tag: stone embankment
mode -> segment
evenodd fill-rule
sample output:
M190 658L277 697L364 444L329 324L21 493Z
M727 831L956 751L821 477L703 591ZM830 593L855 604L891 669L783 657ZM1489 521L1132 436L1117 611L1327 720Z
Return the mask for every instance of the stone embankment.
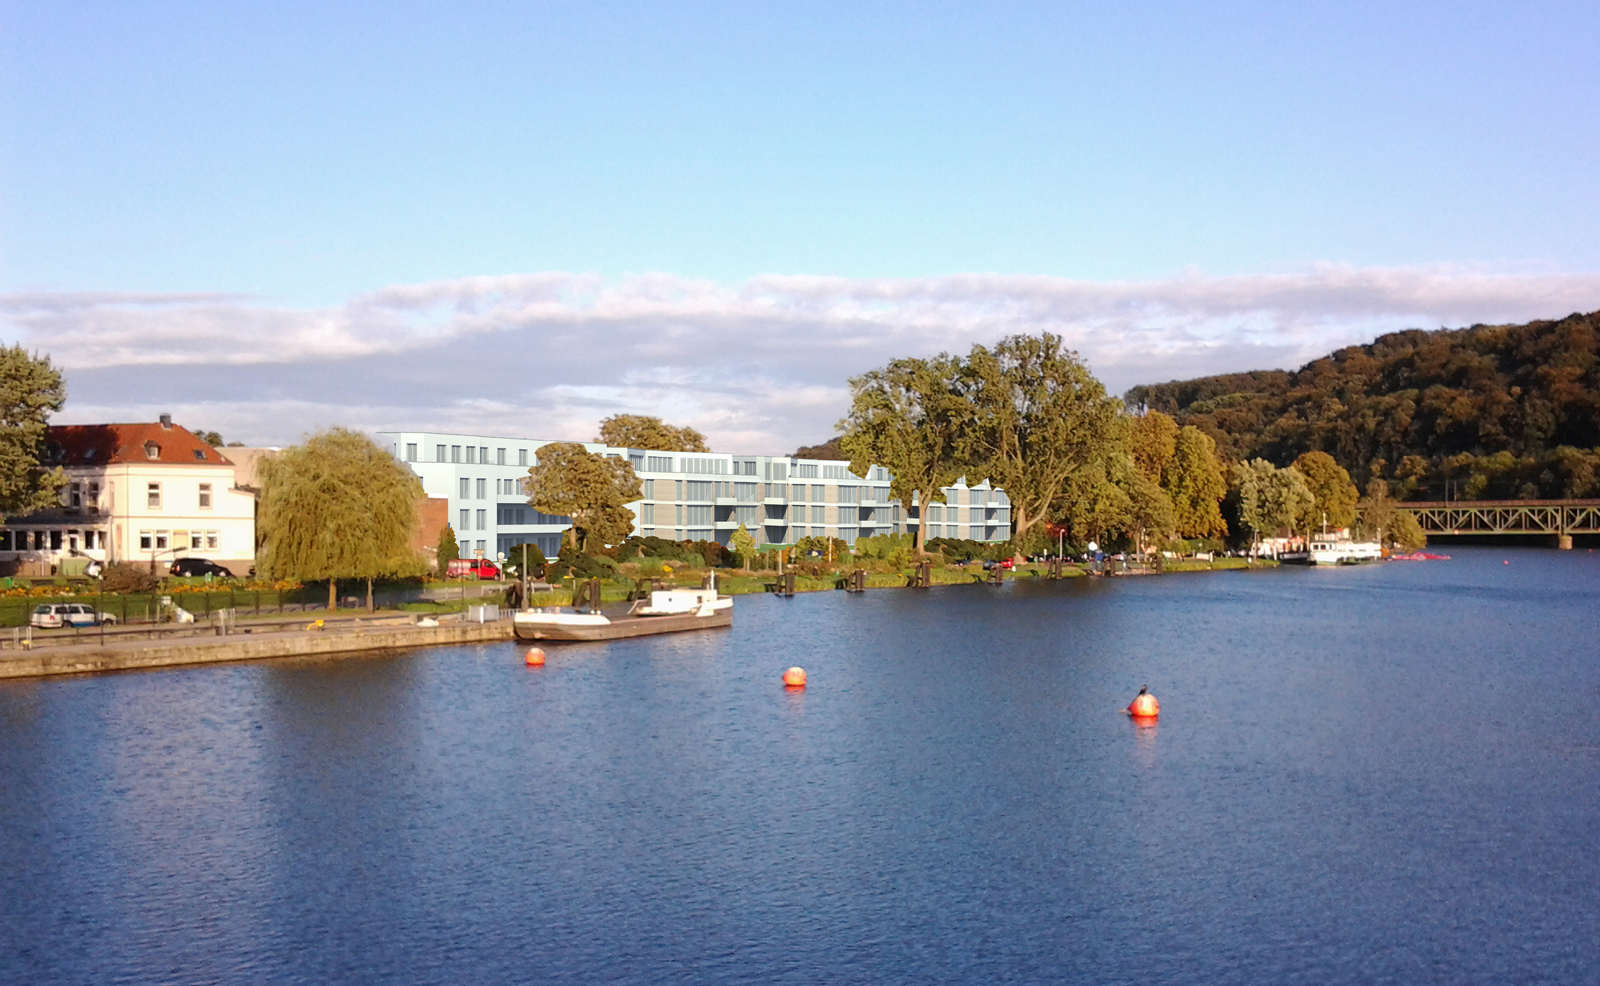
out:
M427 628L408 623L331 625L319 630L297 626L293 629L256 628L223 636L170 638L162 640L114 638L101 642L79 637L70 642L54 643L36 636L34 647L0 651L0 678L12 678L139 669L291 657L310 657L389 649L508 640L513 636L511 622L505 620L485 623L455 622Z

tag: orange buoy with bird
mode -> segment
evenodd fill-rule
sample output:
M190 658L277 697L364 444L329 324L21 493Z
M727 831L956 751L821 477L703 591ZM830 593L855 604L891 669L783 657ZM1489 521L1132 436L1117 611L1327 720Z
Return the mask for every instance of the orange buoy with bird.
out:
M528 667L536 667L543 666L546 660L546 656L544 651L536 646L528 650L525 656L525 662Z
M1148 692L1148 685L1140 688L1139 693L1125 710L1127 714L1135 718L1144 719L1152 719L1158 717L1160 708L1158 700Z
M795 688L804 688L807 680L806 672L801 667L789 667L783 674L783 682L786 687Z

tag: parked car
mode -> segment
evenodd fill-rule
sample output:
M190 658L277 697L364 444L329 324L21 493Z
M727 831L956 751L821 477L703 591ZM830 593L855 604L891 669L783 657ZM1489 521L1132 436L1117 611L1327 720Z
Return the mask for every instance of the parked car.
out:
M97 612L89 605L78 603L55 603L37 605L30 617L30 624L35 627L44 628L59 628L67 626L93 626L101 623L112 624L118 621L113 614Z
M451 578L461 578L471 575L480 579L491 580L497 579L501 576L499 568L492 563L482 559L457 559L449 562L447 569L447 576Z
M215 562L202 558L187 557L175 560L171 565L169 571L170 575L180 577L202 577L208 575L219 577L232 577L231 571Z

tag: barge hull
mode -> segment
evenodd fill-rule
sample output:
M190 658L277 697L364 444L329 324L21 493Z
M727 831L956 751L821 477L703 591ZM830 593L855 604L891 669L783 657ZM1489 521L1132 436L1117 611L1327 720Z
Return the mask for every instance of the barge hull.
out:
M726 608L704 617L691 614L659 616L627 616L614 618L608 624L588 625L530 625L519 622L513 624L516 639L524 641L550 640L597 641L732 626L732 609Z

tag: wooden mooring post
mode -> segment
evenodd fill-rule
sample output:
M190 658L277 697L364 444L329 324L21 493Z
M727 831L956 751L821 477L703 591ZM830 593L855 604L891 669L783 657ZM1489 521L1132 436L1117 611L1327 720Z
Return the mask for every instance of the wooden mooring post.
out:
M1003 584L1004 578L1004 570L998 563L991 569L988 581L993 584L998 585Z
M925 561L918 564L915 577L914 587L921 588L931 588L931 562Z
M864 592L866 587L866 572L859 568L852 571L849 580L847 591L858 592Z

